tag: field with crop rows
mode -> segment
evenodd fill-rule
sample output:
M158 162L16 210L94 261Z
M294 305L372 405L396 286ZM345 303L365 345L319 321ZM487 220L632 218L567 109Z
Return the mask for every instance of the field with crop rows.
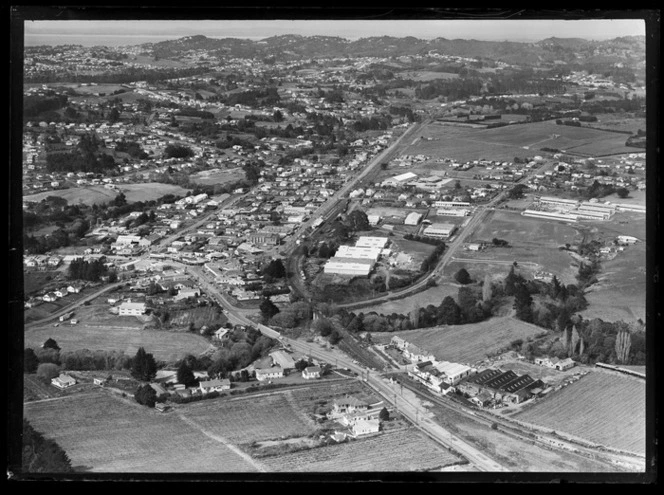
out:
M541 328L510 317L495 317L488 320L473 324L446 326L386 333L372 333L373 340L378 343L387 343L392 337L396 335L428 352L432 353L437 359L461 363L474 364L486 358L488 354L495 352L509 345L513 340L533 337L545 331Z
M231 400L211 400L188 404L186 408L181 408L181 414L212 434L222 437L234 444L247 444L251 442L298 435L305 436L316 431L316 424L299 406L288 391L281 393L266 394Z
M175 412L160 413L139 405L131 398L124 399L107 391L100 390L87 395L25 404L24 414L34 428L48 438L55 440L67 453L76 469L86 471L119 473L124 472L172 473L197 472L256 472L256 466L219 439L184 422Z
M391 472L435 471L445 466L459 463L461 459L439 446L415 428L405 428L343 443L264 459L263 463L272 471L281 472Z
M607 446L641 454L645 454L646 393L644 380L603 370L596 369L577 381L558 391L516 415L517 419L549 428L555 431L568 433Z
M170 362L178 360L188 354L198 355L209 349L211 345L205 338L191 333L145 330L134 327L104 326L96 326L80 323L74 326L63 324L56 328L51 325L27 329L24 334L24 347L39 347L49 338L54 338L63 351L71 351L80 349L99 350L112 350L123 351L128 355L133 356L137 351L139 347L144 347L147 352L152 353L157 360Z

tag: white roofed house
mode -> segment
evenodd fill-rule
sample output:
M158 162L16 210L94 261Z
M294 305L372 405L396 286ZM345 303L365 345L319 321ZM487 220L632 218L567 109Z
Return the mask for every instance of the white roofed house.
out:
M69 388L77 383L75 379L70 376L66 374L61 373L58 377L51 379L51 383L55 386L62 389Z
M278 366L274 367L266 368L256 368L255 371L256 378L258 381L262 381L276 379L284 377L284 369Z
M143 315L146 311L146 304L143 302L134 302L129 301L121 303L118 309L118 315L138 316Z
M380 419L368 419L366 420L359 420L353 424L352 428L352 432L354 436L359 436L366 435L374 433L378 433L380 430Z
M320 378L321 370L321 368L317 366L309 366L303 370L302 373L303 378L308 379L315 379Z
M231 383L229 379L213 379L199 382L199 387L202 394L206 394L214 391L219 392L231 389Z

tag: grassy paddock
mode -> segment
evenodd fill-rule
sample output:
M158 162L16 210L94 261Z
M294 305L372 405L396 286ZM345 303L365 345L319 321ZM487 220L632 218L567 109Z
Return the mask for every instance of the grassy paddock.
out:
M439 359L455 362L473 364L483 360L491 353L499 350L509 345L513 340L534 337L546 330L510 317L495 317L475 324L447 326L396 332L371 334L375 342L388 342L395 335L399 336L425 350L430 352Z
M128 202L156 200L167 194L173 194L177 196L185 196L188 190L178 186L168 184L154 183L146 183L142 184L125 184L118 186L118 190L114 190L108 189L102 186L91 186L81 187L45 192L24 197L28 201L33 201L38 202L49 196L55 195L67 200L69 204L76 204L81 203L89 205L96 204L104 204L114 200L120 192L124 193Z
M24 336L25 347L39 347L49 338L54 338L63 351L86 349L93 350L122 351L132 357L140 347L144 347L146 351L153 354L158 361L175 361L189 354L198 355L210 348L209 342L203 337L190 333L142 330L138 327L126 326L94 326L83 323L73 326L65 323L56 328L51 325L26 330ZM121 325L121 321L114 324Z

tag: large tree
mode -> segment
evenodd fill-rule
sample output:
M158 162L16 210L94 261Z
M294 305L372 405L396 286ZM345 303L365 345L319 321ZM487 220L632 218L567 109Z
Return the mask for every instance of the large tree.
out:
M49 349L60 350L60 348L55 340L51 338L49 338L43 343L42 347L45 349Z
M533 322L533 315L532 304L533 300L526 285L522 283L516 285L515 292L515 297L514 308L516 313L516 317L521 320L527 322Z
M147 353L143 347L140 347L137 352L132 361L131 374L135 379L143 381L151 381L156 375L157 365L152 353Z
M177 370L177 379L179 383L184 385L187 387L191 387L196 385L197 381L193 372L186 359L180 363L180 364Z
M472 280L468 271L464 268L459 269L454 276L455 280L459 283L464 285L468 284L472 282Z
M135 400L140 404L149 407L153 408L155 406L157 399L157 394L155 390L148 384L143 384L138 387L134 395Z
M260 304L259 308L264 322L266 323L274 316L280 312L279 308L273 303L269 297L264 297Z
M354 231L364 231L370 229L370 225L366 213L360 210L353 210L348 216L347 221L349 228Z

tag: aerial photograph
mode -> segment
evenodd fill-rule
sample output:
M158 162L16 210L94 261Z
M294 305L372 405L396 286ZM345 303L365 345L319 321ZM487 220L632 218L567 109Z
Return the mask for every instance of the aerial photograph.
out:
M446 481L534 479L652 481L654 437L649 425L651 378L649 331L655 330L648 300L646 218L651 136L646 127L650 12L589 18L386 18L135 19L41 10L35 15L28 8L15 10L13 93L11 238L16 266L11 277L9 353L14 354L9 418L14 441L7 480L405 480Z

